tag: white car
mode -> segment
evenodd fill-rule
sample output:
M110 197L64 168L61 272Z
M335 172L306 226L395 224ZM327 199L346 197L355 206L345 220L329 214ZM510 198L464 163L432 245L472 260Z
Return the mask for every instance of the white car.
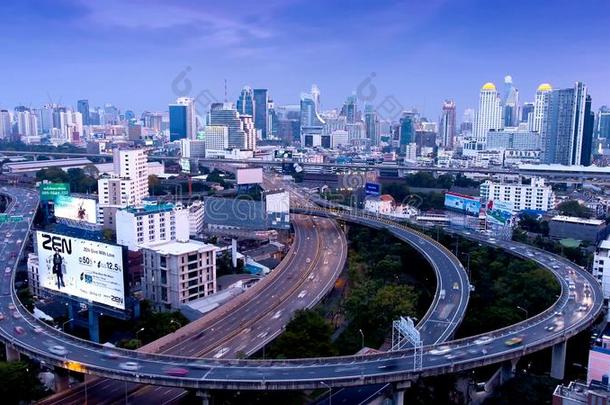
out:
M307 292L304 290L303 290L298 294L298 298L302 299L306 294Z
M217 359L220 358L226 354L229 350L229 348L227 347L220 349L213 357Z
M434 355L443 355L451 352L452 350L453 349L449 346L445 346L447 345L443 346L440 346L429 351L429 354Z
M49 348L49 352L53 353L54 354L62 356L67 354L68 353L67 349L63 346L58 345L54 345L50 347Z
M137 362L131 361L127 361L129 362L124 362L119 364L119 367L122 369L130 371L137 371L140 367L140 366Z
M475 344L478 345L486 345L491 343L495 339L489 336L482 336L474 341Z

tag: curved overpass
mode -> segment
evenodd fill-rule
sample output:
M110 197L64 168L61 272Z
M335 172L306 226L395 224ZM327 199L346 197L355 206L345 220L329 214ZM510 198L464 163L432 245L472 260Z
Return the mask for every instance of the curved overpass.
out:
M43 335L34 334L33 327L39 323L21 309L23 318L15 319L8 317L0 323L0 335L7 345L48 364L96 375L133 382L198 389L300 389L321 388L328 384L335 386L351 386L384 382L403 381L425 376L449 373L516 358L566 340L591 324L602 309L602 296L600 286L591 275L574 264L550 254L521 244L480 239L480 241L495 244L511 253L534 260L554 274L562 285L562 295L549 309L523 322L485 334L494 339L483 348L475 343L476 336L447 343L455 350L462 353L462 357L450 359L430 354L435 345L424 346L422 369L414 369L413 350L405 350L374 355L311 359L281 360L240 360L202 359L194 366L193 358L152 354L117 349L121 357L117 359L109 359L101 356L102 346L66 335L46 326ZM375 221L378 226L398 226L410 233L408 228L386 222L378 218L357 216L347 213L316 210L321 215L351 221ZM20 307L16 299L11 276L3 275L0 305L5 309L10 302ZM68 350L67 356L58 356L48 352L49 341L60 341ZM191 369L187 377L168 376L164 372L167 366L180 366ZM544 327L556 320L554 311L561 311L562 326L549 333ZM128 371L118 367L120 363L129 360L137 361L140 367L135 371ZM505 339L523 336L523 345L511 347L504 344ZM576 299L570 299L567 279L574 283ZM27 328L24 335L16 335L13 329L17 325ZM589 304L584 312L576 311L584 303ZM7 292L6 283L12 285Z

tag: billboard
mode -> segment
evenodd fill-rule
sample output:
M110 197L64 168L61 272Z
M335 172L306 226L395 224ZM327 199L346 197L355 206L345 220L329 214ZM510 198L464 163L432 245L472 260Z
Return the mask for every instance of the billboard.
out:
M276 150L274 153L275 160L276 159L292 159L292 151L286 151Z
M460 211L470 215L478 216L480 211L481 205L479 198L459 194L457 193L445 192L445 198L444 205L446 208Z
M37 253L39 260L39 281L41 287L87 300L125 310L125 298L123 268L123 247L54 233L37 231L36 236Z
M79 198L68 195L58 195L54 201L54 212L56 217L86 222L94 224L97 223L97 204L96 200L83 198Z
M510 225L512 216L512 203L504 201L496 200L489 200L486 206L486 220L488 224L503 225Z
M262 168L241 168L236 170L236 177L237 185L258 184L262 184L263 180L263 172Z
M381 185L377 183L368 183L368 181L365 185L365 193L366 195L377 196L381 195Z
M70 191L70 187L69 183L43 183L39 185L40 201L51 201L55 199L55 197L62 195L69 195Z

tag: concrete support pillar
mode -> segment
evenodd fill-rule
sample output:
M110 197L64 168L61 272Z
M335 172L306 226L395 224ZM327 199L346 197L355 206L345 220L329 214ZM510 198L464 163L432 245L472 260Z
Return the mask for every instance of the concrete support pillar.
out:
M93 306L89 306L88 317L88 323L90 338L91 341L98 343L100 342L99 329L99 320L98 313L94 310Z
M202 405L210 405L211 401L211 396L209 392L210 391L204 390L199 390L201 391L197 391L196 396L202 399Z
M554 345L552 348L552 359L551 370L550 377L561 380L564 378L565 365L566 349L567 341L563 341Z
M513 377L514 377L515 371L516 362L510 361L512 360L508 360L503 362L502 362L501 366L500 375L500 385L504 384L506 382Z
M56 367L54 371L55 391L57 393L62 392L69 388L69 375L68 371L62 368Z
M6 350L6 358L7 362L13 362L20 361L20 353L15 349L7 345L5 346Z
M393 404L396 405L402 405L404 404L404 400L405 392L404 390L395 390L393 394Z

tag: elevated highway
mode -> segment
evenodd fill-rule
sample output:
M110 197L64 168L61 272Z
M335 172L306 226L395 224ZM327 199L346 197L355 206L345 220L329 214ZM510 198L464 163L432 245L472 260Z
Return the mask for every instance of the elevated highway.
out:
M0 336L10 350L18 351L51 365L90 374L131 382L204 390L209 388L222 389L284 390L323 388L327 385L338 386L353 386L376 383L400 382L424 376L444 374L514 359L547 347L561 347L567 339L588 327L601 311L603 300L599 284L590 274L567 260L532 247L508 241L499 241L466 233L462 236L496 246L510 253L536 262L555 275L562 288L560 296L550 308L522 322L486 334L486 343L481 345L479 336L446 342L455 356L439 356L433 351L439 347L433 344L424 347L421 368L414 368L414 352L410 349L373 355L312 359L274 360L228 360L217 358L197 360L186 356L156 354L116 349L121 358L110 359L100 355L104 350L101 346L66 335L49 327L43 326L43 335L37 334L32 329L39 323L23 310L17 299L12 283L13 274L2 278L0 291L7 291L5 283L11 283L10 292L0 295L0 306L5 309L12 303L21 314L21 318L8 317L0 323ZM350 213L306 208L310 214L383 227L398 227L408 233L410 229L383 219ZM168 366L184 367L191 370L186 377L170 376L165 373ZM67 348L67 355L59 356L49 352L48 345L58 342ZM125 370L119 366L129 360L139 363L137 370ZM21 335L14 333L14 326L22 326L27 332ZM508 346L505 342L514 338L522 339L520 343ZM416 244L426 243L427 238L421 238ZM550 324L557 325L552 331L546 329ZM434 247L430 245L422 248L425 252Z

